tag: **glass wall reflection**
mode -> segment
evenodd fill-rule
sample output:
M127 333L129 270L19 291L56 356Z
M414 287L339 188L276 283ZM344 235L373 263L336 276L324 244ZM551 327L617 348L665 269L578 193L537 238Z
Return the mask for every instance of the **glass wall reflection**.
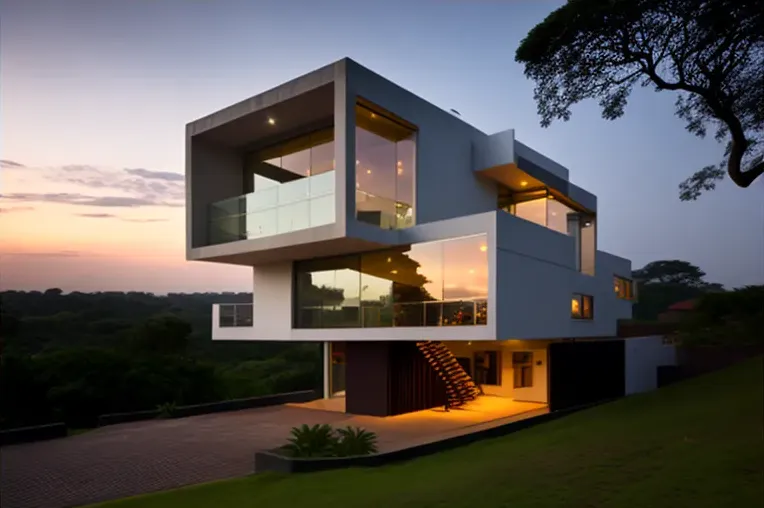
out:
M426 243L350 256L295 263L295 327L302 328L373 327L410 327L464 325L483 325L487 322L488 267L486 234Z
M385 229L399 229L412 226L414 222L415 142L415 130L359 104L355 106L356 124L355 140L356 156L356 213L357 219Z

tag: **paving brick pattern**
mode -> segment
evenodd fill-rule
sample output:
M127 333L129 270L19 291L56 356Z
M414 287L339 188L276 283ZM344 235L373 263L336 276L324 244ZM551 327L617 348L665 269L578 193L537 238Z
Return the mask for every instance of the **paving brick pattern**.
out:
M109 426L69 438L4 447L0 449L0 508L70 508L93 503L216 480L244 476L253 473L255 451L274 448L285 442L292 427L305 423L309 425L327 423L336 426L359 426L377 433L380 452L435 440L546 412L548 408L541 404L517 402L496 397L482 397L462 409L447 413L437 409L384 418L351 415L318 409L323 402L281 406L168 420L157 420Z
M274 448L285 441L292 426L319 423L341 424L350 419L348 415L287 406L274 407L170 420L159 420L110 426L69 438L3 447L0 451L0 508L66 508L192 484L252 474L255 450Z

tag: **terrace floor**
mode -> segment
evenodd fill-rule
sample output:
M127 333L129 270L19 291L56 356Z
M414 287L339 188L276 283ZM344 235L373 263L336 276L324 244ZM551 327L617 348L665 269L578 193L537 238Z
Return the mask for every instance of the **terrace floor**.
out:
M284 443L292 427L306 423L310 425L327 423L336 426L360 426L377 433L380 451L387 451L441 439L533 416L548 411L545 405L487 396L478 399L463 409L447 412L437 409L384 418L351 415L319 408L322 401L166 420L156 420L110 426L67 438L3 447L0 453L0 505L4 508L66 508L210 481L247 475L253 472L254 451L274 448Z

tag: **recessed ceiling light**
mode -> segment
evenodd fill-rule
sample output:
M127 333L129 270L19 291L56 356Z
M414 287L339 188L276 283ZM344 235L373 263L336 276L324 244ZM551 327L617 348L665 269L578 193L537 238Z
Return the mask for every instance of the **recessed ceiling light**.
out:
M480 247L480 251L482 252L486 252L487 250L487 246L485 245L481 245Z
M268 123L271 125L275 125L275 119L271 118L268 118Z
M370 115L372 119L376 118L376 114L375 113L371 113Z
M367 174L371 174L372 172L372 170L371 169L367 169Z
M522 181L521 180L520 184L523 188L524 187L528 185L528 182L526 181Z
M475 270L474 269L470 269L469 272L469 274L474 274L475 272Z
M390 274L391 273L392 274L396 274L399 272L396 270L391 270Z

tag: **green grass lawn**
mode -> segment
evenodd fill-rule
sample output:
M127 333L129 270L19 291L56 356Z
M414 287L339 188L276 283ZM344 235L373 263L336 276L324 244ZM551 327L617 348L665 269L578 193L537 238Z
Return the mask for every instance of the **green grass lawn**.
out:
M764 402L762 358L730 369L591 409L528 430L402 464L374 469L356 469L290 476L265 474L106 503L97 506L112 508L307 507L482 507L592 507L643 508L760 507L764 495Z

